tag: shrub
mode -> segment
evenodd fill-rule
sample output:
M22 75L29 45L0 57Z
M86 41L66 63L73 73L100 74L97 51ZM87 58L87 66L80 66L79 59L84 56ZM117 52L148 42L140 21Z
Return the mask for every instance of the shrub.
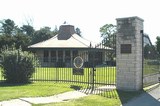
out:
M35 66L37 62L38 64L38 60L33 57L35 56L31 53L24 51L23 51L20 49L16 49L12 48L14 49L5 49L1 51L1 56L3 59L3 61L1 63L3 69L2 73L7 82L14 83L25 83L29 82L29 80L32 76L32 75L35 71Z

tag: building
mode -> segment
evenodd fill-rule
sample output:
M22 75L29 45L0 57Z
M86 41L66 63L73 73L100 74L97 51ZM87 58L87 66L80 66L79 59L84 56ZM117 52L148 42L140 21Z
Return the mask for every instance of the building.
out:
M61 27L60 25L59 31L57 35L45 41L34 44L28 47L31 51L32 51L38 56L41 61L41 65L44 66L58 66L71 67L73 64L74 57L81 56L85 65L88 64L89 64L90 61L93 61L93 55L91 54L95 53L94 57L95 63L96 64L100 64L104 61L106 61L107 57L106 58L105 52L106 48L100 49L98 45L97 47L96 44L81 37L75 33L75 31L74 26L70 25L62 25Z

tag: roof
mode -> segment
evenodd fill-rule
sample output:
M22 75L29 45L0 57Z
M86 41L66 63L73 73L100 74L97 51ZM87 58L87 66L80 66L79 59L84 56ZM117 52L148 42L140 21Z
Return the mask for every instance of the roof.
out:
M60 35L57 35L45 41L34 44L28 47L29 48L89 48L91 44L94 48L95 44L95 43L92 42L85 39L74 33L75 34L72 34L69 38L64 40L61 40L57 37Z
M70 25L61 25L59 31L57 35L47 40L34 44L28 47L28 48L33 49L56 49L67 48L65 49L70 48L77 49L84 48L82 49L87 48L96 47L98 49L109 49L107 50L111 49L109 50L113 49L108 47L102 48L100 47L102 46L95 45L97 44L93 42L85 39L81 37L75 33L74 26Z

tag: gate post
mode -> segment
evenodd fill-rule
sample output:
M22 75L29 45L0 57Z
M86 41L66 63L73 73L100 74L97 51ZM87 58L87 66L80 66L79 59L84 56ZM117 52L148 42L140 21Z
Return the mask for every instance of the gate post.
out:
M143 19L142 19L138 17L129 17L127 18L120 18L116 19L117 21L117 27L116 46L116 60L117 78L117 89L122 90L127 90L131 91L140 90L143 88L142 85L143 81L142 80L142 63L142 52L143 46L142 39L143 23Z

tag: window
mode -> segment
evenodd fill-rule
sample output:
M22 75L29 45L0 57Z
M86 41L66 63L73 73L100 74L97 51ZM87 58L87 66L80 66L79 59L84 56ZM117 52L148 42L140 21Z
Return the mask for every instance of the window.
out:
M44 52L43 61L45 62L49 62L49 51L45 50Z

